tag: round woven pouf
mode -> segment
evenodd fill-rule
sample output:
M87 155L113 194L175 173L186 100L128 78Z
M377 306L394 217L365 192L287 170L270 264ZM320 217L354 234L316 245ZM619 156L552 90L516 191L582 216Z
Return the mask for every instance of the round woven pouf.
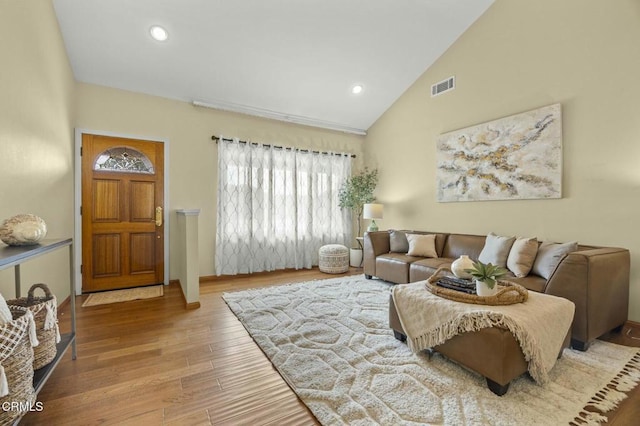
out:
M323 245L319 250L319 268L321 272L336 274L347 272L349 269L349 250L344 245L336 244Z

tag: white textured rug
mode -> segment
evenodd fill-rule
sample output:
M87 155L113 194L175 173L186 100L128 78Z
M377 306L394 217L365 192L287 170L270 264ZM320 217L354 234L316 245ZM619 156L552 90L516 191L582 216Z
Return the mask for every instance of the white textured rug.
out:
M584 420L579 424L595 424L606 419L598 414L584 411L587 405L597 405L602 413L613 409L640 380L640 353L637 349L596 341L587 352L567 350L549 374L550 382L541 387L526 376L514 380L505 396L499 397L488 391L484 378L457 365L436 354L430 360L426 354L414 355L405 344L396 340L388 326L389 284L356 276L294 284L224 294L224 299L283 377L321 423L326 425L417 424L470 425L552 425L569 424L578 416Z

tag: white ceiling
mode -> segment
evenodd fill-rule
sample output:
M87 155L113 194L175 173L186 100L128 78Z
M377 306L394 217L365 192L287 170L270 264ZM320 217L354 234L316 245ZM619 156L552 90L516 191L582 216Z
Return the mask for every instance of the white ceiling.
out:
M85 82L191 102L196 101L218 105L225 109L250 108L258 115L274 113L332 124L347 130L365 130L492 4L492 0L103 0L52 0L76 80ZM149 36L149 28L155 24L165 27L169 33L168 41L158 43ZM355 83L364 85L363 93L356 96L349 91Z

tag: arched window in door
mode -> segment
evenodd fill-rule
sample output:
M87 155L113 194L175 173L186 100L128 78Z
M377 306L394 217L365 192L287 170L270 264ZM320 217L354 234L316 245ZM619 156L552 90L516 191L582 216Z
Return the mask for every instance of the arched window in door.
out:
M93 168L97 171L104 171L130 173L155 174L154 168L152 163L146 155L131 147L118 147L110 148L98 155Z

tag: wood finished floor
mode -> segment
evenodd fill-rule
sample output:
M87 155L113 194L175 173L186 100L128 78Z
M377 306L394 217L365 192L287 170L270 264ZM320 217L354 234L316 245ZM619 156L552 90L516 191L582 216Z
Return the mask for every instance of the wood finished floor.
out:
M311 270L264 273L219 280L201 284L201 309L186 312L179 286L169 285L162 298L82 308L81 304L87 296L77 296L77 329L78 357L73 362L69 350L37 397L44 405L44 411L29 413L21 421L22 425L266 425L313 425L318 423L280 376L221 298L223 292L331 277L315 269ZM640 414L640 386L609 416L610 423L618 426L636 424ZM640 340L630 339L626 326L621 333L606 337L609 341L640 347ZM68 304L59 314L61 332L68 332L70 328ZM640 338L640 330L633 328L630 335ZM348 274L361 274L361 269L352 268Z

